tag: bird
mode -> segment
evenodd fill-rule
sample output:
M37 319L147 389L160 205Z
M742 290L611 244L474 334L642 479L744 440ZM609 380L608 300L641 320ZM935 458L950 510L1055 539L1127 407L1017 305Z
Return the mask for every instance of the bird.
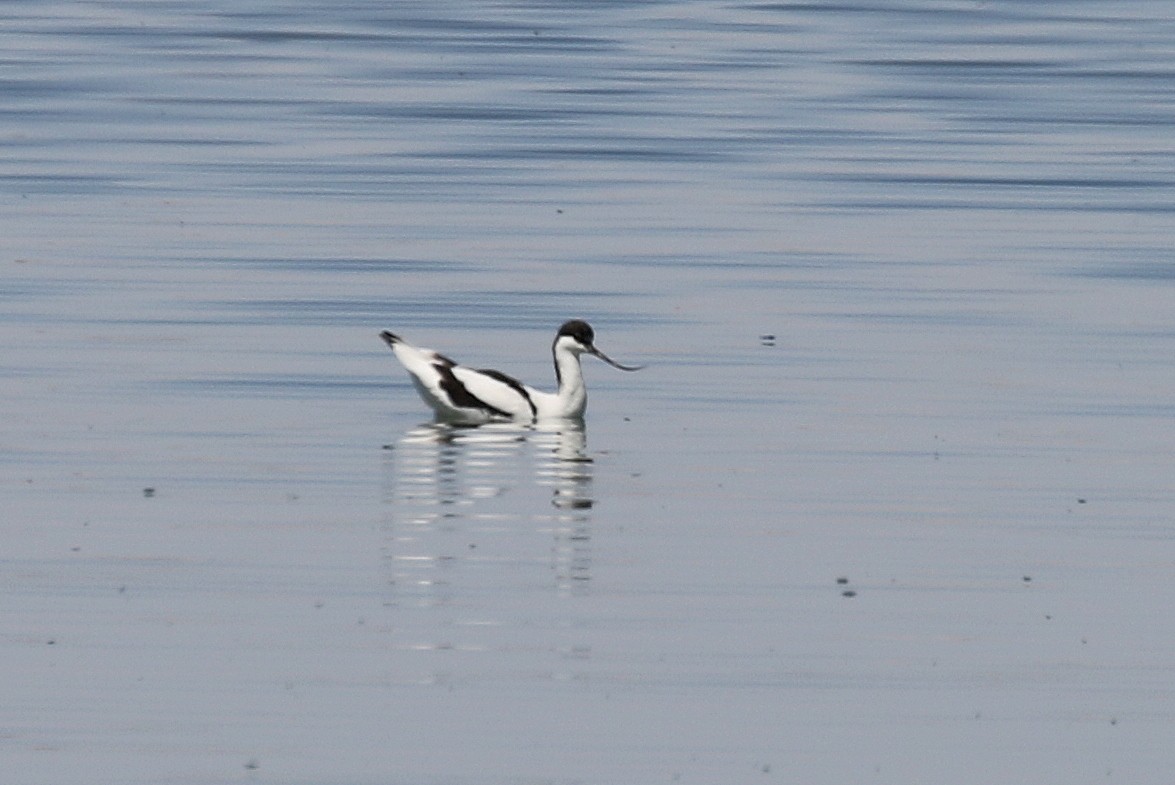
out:
M582 419L586 408L586 389L580 361L580 355L590 354L623 371L638 371L644 366L625 366L611 359L594 345L594 330L586 321L575 319L562 323L552 345L557 387L555 394L539 390L499 371L466 367L433 350L413 346L397 335L385 330L379 334L409 373L415 388L423 400L433 410L438 421L455 424L475 425L498 421L533 422L557 419Z

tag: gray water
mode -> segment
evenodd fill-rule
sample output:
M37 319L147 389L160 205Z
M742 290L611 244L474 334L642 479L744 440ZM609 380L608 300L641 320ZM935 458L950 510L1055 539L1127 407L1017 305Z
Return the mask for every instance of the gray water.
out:
M0 394L3 521L0 569L0 765L10 783L405 783L477 785L552 783L1165 783L1175 764L1175 325L1175 18L1169 2L705 2L57 3L32 0L0 10ZM571 316L590 320L606 353L648 369L624 375L589 359L590 406L584 429L438 429L376 333L384 328L468 362L549 386L552 331Z

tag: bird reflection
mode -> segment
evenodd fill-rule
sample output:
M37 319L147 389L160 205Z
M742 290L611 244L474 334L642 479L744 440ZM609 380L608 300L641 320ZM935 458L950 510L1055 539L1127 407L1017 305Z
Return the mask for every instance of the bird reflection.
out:
M559 421L543 425L489 424L471 428L432 422L413 428L385 450L386 558L392 572L389 583L398 603L448 605L467 590L503 588L527 575L553 574L555 588L561 596L586 593L591 570L592 459L587 455L585 426L581 421Z
M538 456L545 456L546 461L536 461L536 473L539 483L553 489L552 506L562 510L590 510L594 502L590 494L591 474L591 460L586 454L586 436L583 422L572 422L557 428L539 425L533 433L532 440L539 449Z

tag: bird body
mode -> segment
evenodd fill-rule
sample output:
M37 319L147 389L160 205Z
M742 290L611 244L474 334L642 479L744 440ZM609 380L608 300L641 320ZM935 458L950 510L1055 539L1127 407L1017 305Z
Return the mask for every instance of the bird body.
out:
M555 393L541 391L499 371L466 367L435 351L414 346L387 330L380 334L410 375L417 392L433 410L438 420L462 424L477 424L506 420L533 422L541 420L582 418L586 408L586 388L579 357L585 353L592 354L621 370L632 371L640 367L624 366L610 359L594 346L594 331L585 321L573 320L562 324L552 346L558 388Z

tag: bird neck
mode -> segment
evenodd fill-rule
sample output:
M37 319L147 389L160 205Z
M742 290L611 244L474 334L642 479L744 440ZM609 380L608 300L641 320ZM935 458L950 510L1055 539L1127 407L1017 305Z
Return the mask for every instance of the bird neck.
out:
M554 353L554 361L558 388L557 395L572 409L580 409L586 399L586 392L580 360L578 356L569 351L556 349Z

